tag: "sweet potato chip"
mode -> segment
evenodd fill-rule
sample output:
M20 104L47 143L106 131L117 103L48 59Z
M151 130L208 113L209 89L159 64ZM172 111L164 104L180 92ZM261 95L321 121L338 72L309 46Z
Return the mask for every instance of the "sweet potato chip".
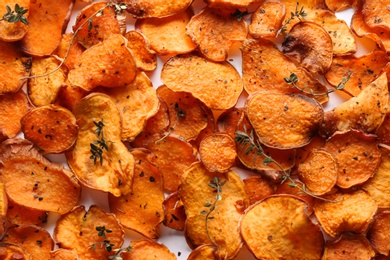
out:
M156 258L160 259L169 260L175 260L176 256L171 252L169 250L165 245L157 243L157 242L145 240L138 240L136 241L131 241L130 245L131 249L129 252L125 252L121 254L121 256L123 260L148 259Z
M185 236L188 244L192 249L204 244L215 244L217 248L216 255L219 258L233 259L243 244L239 233L239 229L238 225L240 217L249 204L249 200L245 191L244 185L238 174L232 171L222 174L216 174L208 172L201 163L195 163L185 171L185 173L182 178L182 183L180 187L179 193L185 209L187 217L185 229Z
M30 260L32 259L29 253L28 253L21 247L20 246L6 243L0 243L0 258L4 260L12 260L16 259L21 260Z
M366 231L374 216L377 210L377 204L367 193L362 190L358 190L347 193L338 192L325 196L325 198L331 201L320 200L316 200L313 208L315 215L325 232L332 237L335 237L344 232L352 232L362 234Z
M5 190L5 186L2 180L0 180L0 234L1 236L4 234L6 221L6 216L8 213L8 206L9 204L7 196Z
M50 0L37 0L35 1L31 1L28 9L29 17L28 16L29 27L27 32L21 41L21 48L23 52L36 56L42 56L51 55L56 49L60 42L70 17L74 2L74 0L65 0L58 2Z
M12 93L16 92L21 88L25 81L24 78L29 76L32 62L31 58L27 57L19 50L17 45L13 43L9 43L0 41L0 61L1 59L0 68L1 73L0 76L0 94Z
M120 248L124 240L124 231L114 214L107 213L97 206L92 205L87 212L84 206L78 206L60 217L54 230L54 239L60 248L68 249L72 249L77 252L79 259L85 260L90 259L108 259L109 256L115 254L114 249Z
M271 196L253 205L247 209L241 220L241 234L249 250L259 259L320 259L323 249L324 239L318 225L312 223L306 212L307 208L306 203L297 198L289 196Z
M243 180L245 187L246 193L247 193L249 197L250 203L252 205L261 200L275 193L276 188L277 187L268 180L259 176L252 176Z
M283 3L276 0L266 0L252 13L251 22L248 28L249 35L256 39L257 38L273 38L277 36L277 31L281 28L284 18L286 14L285 7Z
M165 1L157 0L127 0L123 2L126 4L128 12L137 18L158 17L165 17L173 15L181 12L187 9L191 4L194 0L184 0L180 1L172 0L163 0Z
M375 256L375 252L367 239L362 235L351 235L343 234L340 238L335 241L327 241L325 249L324 254L321 259L324 260L334 260L355 259L371 259Z
M205 8L197 14L193 16L187 26L187 33L199 47L199 51L207 58L214 61L225 61L229 51L236 42L241 42L245 40L247 35L247 26L244 19L238 19L232 16L232 10Z
M20 21L18 22L8 22L6 18L0 21L0 41L11 42L17 41L22 39L28 30L29 27L28 24L25 24ZM13 11L16 3L21 7L25 9L29 9L30 4L30 0L0 0L0 10L5 13L7 11L6 6L9 6ZM28 11L22 16L28 19L29 13Z
M136 65L139 70L146 71L152 71L156 69L157 65L157 59L156 54L151 48L150 44L149 39L145 37L142 33L133 30L126 33L125 36L128 42L127 46L132 52Z
M76 65L74 69L69 71L68 78L71 84L82 88L89 91L98 86L111 87L122 87L131 83L136 78L136 65L130 50L126 47L127 41L121 34L113 34L103 41L86 50L81 56L80 60Z
M51 252L51 260L75 260L79 259L78 256L77 252L75 250L61 249L61 248Z
M121 113L122 119L121 139L125 141L133 140L137 135L141 133L146 123L146 120L153 116L157 113L159 105L159 101L151 81L145 73L141 72L137 74L135 81L129 84L119 88L102 88L98 90L108 95L115 100L116 105Z
M189 54L187 55L177 55L168 60L164 65L161 72L161 78L164 84L170 89L176 92L182 91L191 93L196 98L200 100L212 109L219 109L219 110L231 108L235 105L243 89L242 81L240 76L236 69L228 62L212 62L195 54Z
M0 96L0 141L5 139L14 137L20 132L21 128L20 120L30 109L30 105L28 101L27 95L21 90L17 91L19 92L1 95Z
M376 134L379 141L379 143L384 143L382 144L390 145L390 113L387 113L387 114L384 120L381 125L377 129L375 133Z
M355 9L357 8L358 2L357 0L325 0L325 3L326 5L331 11L336 12L342 11L346 9L351 7Z
M130 194L119 197L114 196L109 194L109 201L110 211L115 214L123 226L134 230L151 239L155 239L159 237L159 225L163 220L163 211L162 204L164 200L163 185L163 181L161 173L153 164L154 155L147 151L139 149L136 149L131 151L135 161L134 173L132 191Z
M134 166L134 161L133 157L126 147L121 141L121 119L120 114L113 100L107 95L100 93L92 93L81 100L76 106L73 112L76 118L76 122L79 127L75 148L66 154L68 164L79 180L85 185L94 189L111 192L114 196L124 195L130 193Z
M7 218L10 223L20 226L37 225L41 225L46 223L47 221L48 213L45 211L38 210L29 208L25 206L21 205L20 205L9 199L8 200Z
M62 106L72 111L77 103L84 97L88 94L88 92L81 88L74 86L69 85L71 84L67 84L61 88L60 89L57 95L56 102L55 100L54 104Z
M70 70L74 68L81 56L85 49L81 44L74 39L72 43L72 40L75 34L71 33L65 33L67 34L63 34L60 42L57 48L53 54L58 56L60 58L64 59L67 53L67 57L64 62L65 66ZM68 50L69 47L69 52Z
M75 206L79 199L81 188L74 175L71 171L66 169L60 164L50 162L35 149L34 150L33 145L29 140L15 138L6 140L1 144L0 151L0 171L3 178L7 194L9 198L19 204L35 209L45 211L56 212L62 214L67 212Z
M318 135L316 135L311 139L310 143L305 146L301 147L297 149L296 150L295 164L298 165L305 160L311 151L311 150L320 148L324 147L325 143L325 139Z
M368 26L372 28L382 28L386 30L390 30L390 15L387 9L388 5L388 2L384 0L365 0L363 5L362 7L362 11L364 18L364 20L367 25Z
M220 133L224 133L228 134L233 138L235 138L235 134L238 123L240 122L242 123L244 119L244 109L235 107L231 109L223 112L218 118L216 126L218 132ZM248 122L247 126L245 127L250 127Z
M294 25L286 36L282 45L284 54L291 59L308 70L309 72L322 74L326 72L332 64L333 52L333 46L332 39L322 26L312 22L302 22Z
M74 144L77 137L78 127L76 124L76 119L70 111L60 106L52 105L44 106L33 109L23 116L21 120L22 130L24 137L32 142L41 150L46 154L49 153L61 153L70 149Z
M390 227L390 212L388 211L383 211L375 216L373 221L367 234L367 237L371 243L371 244L380 254L388 256L390 253L390 236L388 231Z
M160 55L188 53L192 51L196 48L196 44L192 40L186 33L186 27L193 15L193 10L189 7L186 11L178 13L168 17L162 18L154 18L138 19L135 24L136 30L143 33L149 40L152 49Z
M245 112L259 139L259 141L268 146L281 149L288 149L300 147L309 143L322 122L323 118L323 110L320 104L313 99L307 97L299 94L295 94L290 95L274 92L261 91L254 94L247 99L245 106Z
M261 2L261 0L207 0L206 2L209 7L216 8L228 9L239 8L243 8L247 7L251 4L255 4Z
M200 142L206 137L215 133L216 133L216 130L214 116L213 111L209 108L205 106L203 106L207 115L207 124L205 128L201 131L195 140L191 141L192 145L196 148L199 149Z
M35 226L21 226L17 227L15 226L7 229L6 233L2 239L2 242L7 243L15 244L20 246L31 255L31 259L33 260L50 259L50 252L54 247L54 242L50 235L50 233L43 228Z
M247 92L251 94L257 91L268 90L278 91L284 93L304 93L298 89L304 89L308 93L312 92L316 94L314 98L321 103L325 103L328 101L328 97L325 93L327 92L327 88L303 68L297 66L280 51L275 44L270 41L263 39L247 39L244 43L241 49L242 55L242 68L244 87ZM284 79L289 77L293 72L299 80L296 83L297 88L292 85L287 83Z
M343 77L347 77L350 72L350 76L343 89L345 91L354 96L356 96L382 73L383 69L390 60L386 53L379 50L377 50L370 53L360 57L349 56L339 57L335 57L329 70L325 75L326 79L332 86L336 86L342 81Z
M203 245L194 249L190 254L187 259L188 260L201 260L205 259L212 260L216 260L218 259L215 254L216 250L216 249L214 246L210 245Z
M291 195L298 198L302 200L306 203L308 208L307 211L307 215L311 215L313 213L314 197L311 196L305 193L301 192L301 190L297 188L290 185L292 183L289 181L285 181L283 182L278 184L276 189L275 194L284 195ZM296 181L296 185L299 185L302 189L302 183Z
M164 217L163 224L168 227L179 231L183 231L185 227L186 216L183 204L182 203L179 196L179 192L174 192L169 195L169 196L165 198L164 203L163 201Z

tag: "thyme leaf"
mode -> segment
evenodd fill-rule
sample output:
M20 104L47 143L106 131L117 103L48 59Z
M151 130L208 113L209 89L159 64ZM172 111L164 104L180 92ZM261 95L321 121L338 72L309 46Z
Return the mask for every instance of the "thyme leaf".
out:
M306 17L307 15L307 14L304 10L304 6L302 6L299 10L298 7L299 3L297 2L295 10L295 12L291 12L290 15L290 17L288 18L277 32L276 36L277 38L280 33L286 34L285 33L287 29L287 25L291 23L290 22L296 18L300 21Z
M13 11L8 5L6 5L6 9L7 11L0 20L1 21L5 20L6 21L10 23L16 23L20 21L22 23L28 25L29 23L27 19L24 15L28 12L28 9L24 9L24 7L19 6L16 2L14 9Z
M104 138L103 127L105 126L102 118L99 122L93 121L94 125L97 127L94 132L99 139L98 140L91 143L90 144L90 150L91 154L90 159L93 159L94 163L95 165L98 159L99 160L101 166L103 163L103 154L104 150L108 151L108 146L106 141Z

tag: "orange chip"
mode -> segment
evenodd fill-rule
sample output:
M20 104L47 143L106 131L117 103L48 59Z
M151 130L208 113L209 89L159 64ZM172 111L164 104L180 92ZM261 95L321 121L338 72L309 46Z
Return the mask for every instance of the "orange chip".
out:
M69 85L71 84L67 84L61 88L60 89L57 96L56 100L54 104L62 106L72 111L77 103L85 96L87 95L87 91L81 88L74 86Z
M132 191L130 194L119 197L114 196L109 194L109 201L110 211L115 214L123 226L134 230L151 239L157 239L160 235L159 225L163 220L163 213L162 204L164 200L163 185L163 181L161 173L153 164L154 155L146 150L136 149L131 151L135 161L134 178L133 177Z
M214 120L214 116L213 111L209 108L205 106L203 106L207 115L207 124L205 128L201 131L195 140L191 141L190 141L194 147L199 149L200 142L207 136L216 133L216 129Z
M166 197L163 203L164 215L164 219L163 224L168 227L179 231L183 231L185 227L186 216L183 204L182 203L179 196L179 192L173 192L175 193L171 193L168 197Z
M121 253L120 257L121 256L123 260L144 259L150 259L155 258L167 260L175 260L176 256L171 252L169 250L165 245L157 243L157 242L145 240L139 240L137 241L131 241L130 246L130 251Z
M1 41L10 42L21 40L24 36L28 30L29 26L19 21L20 22L8 22L7 19L4 19L0 21L0 39ZM0 1L0 9L5 15L6 10L6 6L10 7L13 10L15 10L15 4L17 4L21 7L25 9L29 9L30 4L30 0L4 0ZM29 13L30 12L27 12L22 16L28 19Z
M207 0L207 4L209 7L216 8L228 9L239 8L243 8L247 7L251 4L255 4L261 2L261 0Z
M364 18L365 23L370 27L373 28L382 28L386 30L390 30L390 16L388 10L387 11L388 6L388 2L384 0L365 0L363 5L362 7L362 11Z
M21 247L20 246L6 243L0 243L0 258L6 260L14 260L15 258L19 260L31 260L31 258L30 254Z
M0 234L1 236L4 234L6 221L6 217L9 211L9 204L8 199L6 194L4 182L1 179L0 181Z
M63 249L59 248L61 249L56 249L56 250L51 252L51 260L74 260L79 259L78 256L77 252L74 250Z
M247 31L245 20L234 18L231 10L205 8L197 14L193 16L187 26L187 33L199 47L200 52L207 58L214 61L225 61L229 51L236 42L241 42L246 39Z
M165 1L157 0L126 0L125 3L127 7L127 11L131 14L137 18L158 17L165 17L173 15L181 12L187 9L191 4L193 0L184 0L180 1L172 0L163 0Z
M296 150L295 164L297 165L305 160L311 151L311 150L320 148L324 147L325 143L325 139L318 135L316 135L311 139L310 143L305 146L301 147L297 149Z
M274 184L264 178L263 178L259 176L252 176L243 180L245 187L246 192L248 195L250 200L250 204L252 205L261 200L275 193L276 187Z
M307 215L311 215L313 213L314 197L302 192L299 188L293 187L291 186L291 182L287 180L283 182L279 184L278 184L276 189L275 194L286 195L291 195L298 198L306 202L308 208L307 211ZM302 184L299 182L295 182L295 184L300 186L302 189Z
M367 237L376 251L383 255L389 256L390 252L390 236L388 231L390 227L390 212L388 211L383 211L375 216L372 224L369 230L368 229Z
M352 232L362 234L366 231L370 223L377 210L377 204L367 193L361 190L359 190L346 193L338 192L325 196L325 198L331 201L320 200L316 200L314 206L314 213L325 232L332 237L335 237L344 232Z
M182 91L190 93L204 103L211 109L226 109L234 107L243 89L242 81L240 76L236 69L229 63L225 61L217 63L208 60L193 53L193 54L175 56L169 59L164 65L161 72L161 78L164 84L170 89L176 92Z
M152 71L156 69L157 65L157 59L156 54L151 48L150 43L148 38L146 38L142 33L132 30L134 31L129 31L125 34L125 38L126 38L128 42L127 46L132 52L137 68L143 71Z
M160 55L188 53L192 51L196 48L196 45L186 33L186 27L188 23L193 15L193 10L189 7L186 11L178 13L168 17L160 18L154 18L138 19L135 24L136 30L142 32L149 40L152 49Z
M321 259L324 260L334 260L355 259L371 259L375 256L375 252L367 239L362 235L352 235L342 234L340 238L335 241L327 241L325 249L324 254Z
M221 133L229 134L232 138L235 138L235 134L238 123L243 121L244 113L244 109L242 108L237 108L235 107L231 109L223 112L218 118L216 127L218 132ZM249 125L250 124L246 125L248 127Z
M56 50L53 54L63 59L65 58L67 51L68 53L67 57L64 62L65 65L69 70L74 68L81 56L85 49L81 44L74 39L72 43L72 40L75 34L71 33L67 33L62 35L61 41L58 46ZM69 47L69 52L68 50Z
M217 249L213 246L209 245L201 245L193 250L188 257L187 260L202 260L206 259L211 260L216 260L218 259L215 254L216 250Z
M351 7L355 9L358 4L358 1L356 0L325 0L325 3L326 5L331 11L336 12L342 11L346 9Z
M52 105L44 106L33 109L23 116L21 120L22 130L24 137L32 142L41 150L46 154L49 153L61 153L70 149L74 144L76 140L78 131L78 127L76 124L76 119L70 111L60 106Z
M247 209L241 220L241 234L249 250L259 259L320 259L323 249L324 240L319 226L313 223L307 215L307 207L306 203L296 197L286 196L271 196L253 205Z
M376 134L379 141L379 143L384 143L382 144L390 145L390 113L387 113L387 114L384 120L381 125L377 129L375 133Z
M45 211L38 210L29 208L25 206L17 204L10 199L8 199L8 203L7 218L12 224L20 226L25 225L25 226L30 225L41 225L46 223L47 221L48 213Z

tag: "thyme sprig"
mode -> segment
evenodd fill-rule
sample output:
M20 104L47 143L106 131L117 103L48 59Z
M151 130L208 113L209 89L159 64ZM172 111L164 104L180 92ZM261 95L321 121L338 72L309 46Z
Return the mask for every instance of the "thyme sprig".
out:
M1 21L5 20L6 21L10 23L16 23L20 21L22 23L28 25L29 23L27 19L24 15L28 12L28 9L24 9L24 7L19 6L16 2L14 9L13 11L10 6L6 5L6 9L7 11L0 20Z
M104 150L108 151L108 146L106 141L104 138L103 127L105 126L102 118L99 122L93 121L94 125L98 128L95 129L95 133L98 138L100 138L99 140L95 141L92 143L90 143L90 150L91 154L90 159L93 159L95 165L98 158L101 166L103 163L103 158L102 153L103 155Z
M291 12L290 15L290 17L288 18L277 32L276 36L277 38L280 33L285 33L287 29L287 25L291 23L290 22L296 18L300 21L306 17L307 15L307 14L304 10L304 6L302 6L299 10L298 7L299 3L297 2L295 10L295 12Z
M185 117L185 111L179 108L179 104L175 102L174 109L176 113L176 120L173 126L170 126L169 129L165 135L159 139L154 142L157 143L158 143L162 141L170 135L175 129L180 119Z
M206 231L207 235L214 245L218 245L216 243L211 236L209 232L209 230L208 221L214 218L211 214L215 209L217 202L222 200L222 194L221 196L222 191L222 187L226 182L226 180L222 181L221 181L219 177L215 177L209 182L208 186L212 188L214 193L216 193L215 200L212 202L208 202L204 204L204 208L205 206L207 210L202 210L200 213L205 216L205 221Z
M248 10L242 11L241 11L238 9L236 9L234 13L231 13L231 16L236 18L239 23L245 16L246 16L252 13L248 12Z

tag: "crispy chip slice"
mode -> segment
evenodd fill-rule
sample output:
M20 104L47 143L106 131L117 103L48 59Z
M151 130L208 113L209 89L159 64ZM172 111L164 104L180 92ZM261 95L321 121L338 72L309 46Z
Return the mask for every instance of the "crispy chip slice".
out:
M135 149L130 152L134 156L135 164L132 191L130 194L119 197L114 196L109 194L109 201L110 211L115 214L123 226L134 230L151 239L155 239L159 237L159 225L163 220L163 211L162 204L164 200L162 173L153 165L154 156L146 150L140 149Z
M371 243L371 244L380 254L388 256L390 253L390 236L388 231L390 227L390 212L388 211L383 211L374 216L374 219L368 231L367 236L367 237Z
M124 240L124 231L118 220L114 214L104 212L99 206L92 205L87 212L84 206L81 205L76 207L69 212L60 217L54 230L54 239L60 248L68 249L72 249L77 252L79 259L85 260L90 259L108 259L109 256L115 254L114 249L120 248ZM104 245L104 240L107 240L111 247L112 250L109 252Z
M259 259L320 259L322 253L324 241L321 231L318 225L314 224L307 215L307 206L305 202L295 197L289 196L271 196L248 208L241 220L241 234L249 250Z
M245 106L245 112L257 135L259 137L259 141L268 146L281 149L288 149L301 147L309 143L311 139L314 135L322 122L323 118L323 110L320 104L315 100L299 94L291 95L275 92L261 91L250 96L247 100Z
M77 103L84 97L89 93L83 89L79 87L73 86L70 85L68 81L66 85L61 87L57 95L57 97L54 103L54 104L62 106L72 111Z
M343 90L354 96L356 96L382 73L383 69L390 60L386 53L379 50L377 50L370 53L360 57L350 56L339 57L335 57L329 70L325 75L326 79L332 86L336 86L342 81L343 77L345 77L350 73L352 74L344 86Z
M6 194L4 182L0 179L0 236L3 236L5 230L6 218L7 215L9 211L9 204L8 199Z
M19 133L21 129L21 125L20 120L31 108L26 94L21 90L17 91L19 92L1 95L0 96L0 141L9 138L15 137Z
M61 58L64 59L67 53L67 57L64 62L65 65L69 70L74 68L81 56L85 49L80 43L75 40L72 42L74 35L73 33L65 33L67 34L63 34L60 42L57 48L53 54L56 55ZM69 52L68 50L69 47Z
M16 260L14 259L23 260L32 260L30 254L21 247L17 245L5 243L0 243L0 258L4 260Z
M19 50L17 45L13 43L9 43L0 41L0 61L1 59L0 68L1 73L0 76L0 94L12 93L16 92L21 88L25 81L24 78L29 76L32 62L32 59L27 57Z
M192 95L200 100L210 108L219 110L232 108L235 105L243 89L242 81L240 76L236 69L231 64L226 61L217 63L208 60L193 53L186 55L178 55L171 58L164 64L161 73L161 78L163 82L167 87L176 92L182 91L191 93Z
M377 129L375 133L376 134L379 141L379 143L384 143L382 144L390 145L390 113L387 113L384 120L381 125Z
M332 64L333 52L333 45L331 37L323 27L313 22L302 22L294 25L286 36L282 45L283 51L286 56L293 60L298 64L302 66L312 73L324 74Z
M158 17L165 17L173 15L181 12L187 9L191 4L194 0L184 0L180 1L174 0L163 0L165 1L157 0L127 0L123 2L125 2L127 7L127 11L131 14L137 18Z
M121 139L125 141L132 141L137 135L141 133L146 123L146 120L153 116L157 113L160 104L155 89L154 89L151 81L145 73L141 72L137 74L135 81L125 86L118 88L102 88L98 91L105 93L115 100L116 105L121 113L122 121Z
M325 0L325 3L326 5L331 11L336 12L342 11L346 9L351 7L355 9L356 9L357 6L359 1L357 0Z
M157 89L157 95L163 99L168 106L168 110L170 121L169 133L175 134L188 141L196 139L200 132L202 130L206 127L208 122L207 118L208 116L205 110L203 103L197 99L193 97L190 93L182 92L175 92L163 85Z
M215 254L216 250L216 249L214 246L210 245L201 245L193 250L188 257L187 260L206 260L204 259L211 260L216 260L218 259Z
M126 147L121 141L121 119L120 114L113 100L107 95L100 93L92 93L81 100L76 106L73 112L76 118L76 122L79 128L76 144L73 150L66 153L68 164L79 180L85 185L94 189L111 192L114 196L127 195L131 190L131 185L134 167L134 161L133 157ZM100 149L101 153L95 153ZM103 142L99 144L98 141Z
M297 66L280 51L275 44L270 41L263 39L247 39L244 43L241 49L242 55L242 68L244 87L247 92L251 94L257 91L268 90L278 91L284 93L304 93L297 88L287 83L284 79L289 77L293 73L297 76L298 80L296 84L300 89L305 89L305 92L310 93L311 91L317 94L314 98L321 103L325 103L329 100L326 94L327 88L303 68Z
M197 14L193 16L187 26L187 33L198 46L200 53L210 60L217 61L225 61L228 55L229 50L233 47L234 43L245 41L247 34L247 26L245 20L234 18L231 10L205 8Z
M320 200L316 200L313 208L315 215L325 232L332 237L335 237L341 233L350 231L355 233L362 234L366 231L370 223L378 208L376 203L367 193L362 190L357 190L348 193L338 192L325 196L325 198L331 201Z
M61 153L70 149L74 144L76 140L78 131L78 127L76 124L76 119L70 111L60 106L52 105L48 105L32 109L32 110L25 114L21 120L22 130L24 137L32 142L41 150L46 154L49 153Z
M334 260L355 259L371 259L375 256L375 252L366 237L362 235L358 235L342 234L340 238L335 241L327 241L325 249L324 254L321 259L324 260Z
M383 0L365 0L363 5L362 7L362 11L364 18L364 20L367 25L368 26L372 28L382 28L386 30L390 30L390 15L387 9L389 4L387 1Z
M0 40L3 41L8 42L12 42L20 40L23 38L28 30L29 26L28 25L21 22L9 22L5 20L0 20ZM13 11L14 9L15 4L17 4L25 9L29 9L30 4L30 0L1 0L0 3L0 8L2 11L6 11L6 6L9 6ZM29 13L30 12L26 12L23 16L28 19Z
M307 211L307 215L311 215L313 213L314 197L311 196L305 193L301 192L301 190L296 187L292 187L290 181L285 181L283 182L278 184L276 189L275 194L284 195L291 195L300 199L306 203L308 208ZM302 188L302 183L295 181L296 185L298 185Z
M30 208L26 206L20 205L16 203L10 199L8 199L7 219L11 223L15 225L21 226L36 225L41 225L46 223L47 221L48 213L45 211L38 210Z
M219 116L216 124L216 128L219 133L224 133L228 134L233 138L235 138L235 134L237 126L239 122L243 122L244 118L244 109L235 107L233 108L225 111ZM246 127L250 127L249 122L246 126Z
M315 149L322 148L325 146L325 139L318 135L316 135L311 139L310 143L305 146L301 147L297 149L296 150L295 164L298 165L305 160L311 151L311 150Z
M27 32L21 41L21 49L26 53L36 56L42 56L51 55L55 50L59 44L69 21L72 9L75 1L73 0L65 0L58 2L50 0L38 0L34 1L31 1L28 9L29 17L28 16L29 27ZM45 20L41 18L45 16Z
M84 51L79 61L76 65L75 68L69 71L68 78L71 84L82 88L89 91L98 86L111 87L122 87L131 83L136 78L136 65L130 50L126 47L127 41L121 34L112 34L105 40Z
M136 30L143 33L149 40L152 49L160 55L188 53L192 51L196 48L196 44L192 40L186 33L186 27L193 15L193 10L189 7L186 11L178 13L168 17L160 18L154 18L138 19L135 24Z
M283 21L286 14L284 5L282 2L275 0L266 0L252 13L251 22L248 28L248 34L254 38L272 38L276 37L278 31L282 25L282 21Z
M48 160L35 149L34 150L33 145L29 140L15 138L6 140L1 144L0 151L0 171L4 181L7 194L9 198L19 204L35 209L45 211L56 212L62 214L67 212L75 206L79 199L81 188L77 180L72 172L64 168L61 164L53 163Z
M191 248L195 248L201 245L216 243L217 250L215 255L219 258L233 259L243 244L239 233L239 229L238 225L240 217L249 204L249 200L245 191L244 185L238 174L233 171L229 171L223 174L216 174L208 172L204 166L200 163L195 163L185 171L185 173L182 178L182 183L180 187L179 193L185 209L187 217L185 231L185 236L188 244ZM224 183L221 187L222 191L220 192L221 200L216 200L216 186L208 186L213 183ZM216 206L210 214L213 218L208 220L206 215L212 205Z
M77 252L74 250L65 249L59 248L61 249L56 249L56 250L51 252L51 260L75 260L79 259L78 256Z
M186 216L183 204L180 199L179 193L178 191L173 193L172 193L167 197L165 199L163 203L164 215L164 217L163 224L168 227L179 231L183 231L185 227Z
M9 228L8 228L6 233L2 239L2 242L7 243L15 244L20 246L31 255L31 259L33 260L50 259L50 252L54 247L54 242L49 232L45 229L40 227L34 226L14 226Z
M136 65L139 70L146 71L152 71L156 69L157 65L157 59L155 51L152 50L150 44L149 39L145 37L142 33L133 30L128 32L124 35L128 42L127 46L132 52Z
M138 240L134 241L131 241L130 245L131 249L129 252L125 252L121 253L121 256L123 260L131 260L140 259L138 260L144 259L146 260L155 258L167 260L175 260L176 256L171 252L169 250L165 245L157 243L157 242L145 240Z
M193 146L198 149L199 149L200 143L204 138L217 132L216 129L214 116L213 111L209 108L205 106L203 106L207 115L207 124L205 128L201 131L195 140L191 141L190 141Z
M207 0L206 2L209 7L216 8L228 9L239 8L243 8L247 7L251 4L255 4L261 2L261 0Z
M275 193L276 187L276 185L275 185L268 180L259 176L252 176L243 180L245 187L246 193L247 193L249 197L250 203L252 205L261 200Z

